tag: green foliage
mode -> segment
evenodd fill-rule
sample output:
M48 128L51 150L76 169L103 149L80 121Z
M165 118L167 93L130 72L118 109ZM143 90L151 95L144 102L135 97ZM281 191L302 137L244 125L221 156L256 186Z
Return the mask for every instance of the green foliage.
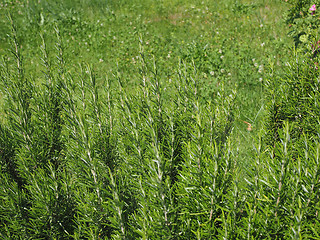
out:
M270 60L270 79L267 85L267 118L265 123L266 131L262 146L266 147L269 156L264 159L261 146L257 152L259 156L252 170L251 179L255 177L257 181L249 183L256 190L254 206L261 209L261 223L269 226L266 232L261 232L262 236L271 236L272 238L315 239L319 236L313 229L318 223L318 200L314 199L314 184L312 179L318 175L318 153L319 117L318 102L319 74L317 66L318 58L316 53L317 47L314 42L318 37L316 16L318 12L309 9L312 3L308 1L295 1L290 11L288 20L292 25L292 33L295 39L297 50L291 54L291 60L287 62L286 73L282 76L274 75L274 63ZM314 205L309 209L311 201ZM292 225L288 228L287 221ZM261 172L262 168L267 170ZM260 203L256 199L261 199ZM272 232L274 235L267 234Z
M320 25L319 16L319 9L316 8L319 7L319 1L313 1L308 0L304 1L289 1L292 5L291 9L288 12L287 17L287 21L290 25L291 29L290 34L294 39L296 48L302 53L307 55L309 57L313 58L317 55L319 44L319 23ZM315 8L313 11L313 7Z
M269 239L316 239L319 235L313 230L319 225L318 206L317 190L314 180L319 175L318 152L319 145L318 140L310 140L305 136L304 147L300 147L290 135L293 126L286 121L283 128L278 130L279 140L271 151L262 152L261 144L256 147L256 156L253 162L251 171L248 183L248 208L250 214L246 224L248 227L248 236L254 236L254 239L258 238ZM300 153L296 157L296 151Z
M317 11L310 11L311 1L294 1L288 16L294 36L299 36L298 53L291 57L290 40L284 34L287 30L277 18L287 9L277 1L222 1L218 3L207 1L100 1L6 1L0 5L0 11L9 14L8 20L1 16L0 40L1 67L0 100L2 112L0 119L0 237L7 239L319 239L319 130L317 50Z
M31 79L26 74L17 40L15 27L12 22L12 48L16 50L15 55L17 67L12 70L4 64L2 71L2 92L6 97L7 105L6 120L2 132L1 139L2 185L4 189L2 200L3 205L8 207L1 209L1 234L21 238L72 238L76 239L123 238L133 239L139 237L157 239L166 236L173 238L178 236L185 226L184 207L189 201L185 191L189 188L189 182L185 182L190 176L189 167L198 171L199 160L202 166L199 173L194 173L201 183L194 190L197 197L202 190L213 196L212 181L223 182L216 200L210 204L192 209L192 214L202 214L211 210L215 202L220 200L227 191L236 166L230 162L231 146L226 147L228 137L231 132L235 109L234 103L235 95L223 89L208 98L201 90L206 86L200 85L198 67L191 58L180 61L175 74L171 76L174 82L163 82L155 58L151 61L145 56L144 47L140 46L139 76L141 82L140 89L128 95L124 89L121 72L111 77L119 81L119 91L111 90L108 78L105 91L102 96L96 85L96 75L90 66L79 65L79 73L74 75L68 73L60 31L56 29L56 62L47 48L47 37L43 35L41 44L44 85L31 85ZM14 196L10 197L6 194L8 188L12 189ZM205 235L212 231L209 225L205 228ZM217 179L211 180L213 168ZM192 225L186 236L192 235ZM210 132L204 132L209 126ZM217 158L212 162L211 157Z
M290 134L292 139L297 142L301 141L304 134L314 138L318 136L319 114L318 101L319 75L318 70L314 68L313 61L304 57L300 57L296 55L294 59L288 65L286 76L279 78L273 75L267 87L269 92L267 105L268 113L266 123L267 136L265 142L271 147L280 141L278 133L278 130L282 128L285 121L289 121L291 123L292 127Z

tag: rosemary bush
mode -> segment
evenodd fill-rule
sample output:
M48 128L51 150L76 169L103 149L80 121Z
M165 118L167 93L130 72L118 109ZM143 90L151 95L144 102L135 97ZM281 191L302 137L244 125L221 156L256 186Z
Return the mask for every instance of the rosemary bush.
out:
M149 39L153 33L144 22L163 21L156 16L148 21L140 16L128 23L125 16L124 1L115 4L79 1L79 5L72 8L72 2L37 3L26 2L26 8L17 10L26 15L16 21L26 21L22 28L9 14L10 33L8 37L10 50L1 61L0 76L1 106L4 110L0 122L0 235L2 239L319 239L319 149L319 80L317 46L311 46L317 36L317 11L310 1L290 1L294 4L288 16L300 41L295 52L284 60L287 66L279 72L280 61L272 56L255 60L256 49L251 46L266 47L257 37L250 43L236 42L234 36L221 34L215 28L212 40L217 41L217 45L210 45L201 36L198 41L183 42L170 35L166 41L159 35ZM266 98L258 113L264 114L263 128L258 130L257 115L251 123L241 120L250 111L241 111L245 105L258 106L246 91L258 90L255 94L266 93ZM233 16L244 22L261 4L231 3ZM188 22L208 21L209 8L196 9L192 6L184 12L193 19ZM108 13L105 21L95 19L91 22L84 21L81 9L86 6L92 15L97 5L101 6L100 13ZM164 2L154 7L153 13L161 16L172 3ZM165 20L178 32L179 16L168 15ZM261 16L258 29L250 26L258 34L269 32ZM82 53L88 58L91 50L98 54L98 61L83 61ZM270 72L266 81L263 65L269 58ZM248 123L247 132L241 132L236 121ZM127 35L127 40L116 34L115 28L120 27ZM239 133L248 138L240 146L237 142ZM106 23L116 25L103 37ZM27 35L30 41L22 37L22 33L28 26L32 26ZM99 52L106 48L103 44L114 47L105 55ZM309 27L308 32L298 32L306 21ZM114 61L107 66L113 71L104 70L103 62ZM9 3L17 9L21 2ZM142 9L142 2L137 5L129 7ZM253 148L248 143L252 138Z
M222 216L226 210L220 210L229 200L226 196L232 187L236 164L228 137L231 133L235 111L235 92L229 93L222 88L212 96L202 95L204 86L198 82L198 70L194 62L179 61L172 83L164 82L155 59L149 58L140 45L139 78L141 82L139 89L133 93L126 93L121 72L107 78L104 91L100 91L96 83L96 75L90 66L80 64L78 74L71 74L65 66L64 43L56 27L56 54L52 57L46 46L48 36L42 35L42 39L43 85L32 85L32 78L25 71L14 24L12 21L12 47L16 62L16 68L3 61L2 72L2 92L6 97L6 115L1 127L1 183L2 188L1 205L1 235L6 238L37 239L105 239L109 238L120 239L199 238L208 237L223 231ZM109 81L118 81L120 90L110 89ZM232 209L227 209L226 214L233 217Z

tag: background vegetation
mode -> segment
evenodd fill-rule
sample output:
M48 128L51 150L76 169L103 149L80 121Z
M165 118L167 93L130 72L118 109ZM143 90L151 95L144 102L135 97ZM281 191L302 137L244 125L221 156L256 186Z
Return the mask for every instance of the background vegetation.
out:
M0 8L0 52L1 56L0 115L0 236L4 239L319 239L319 109L318 34L319 16L317 11L318 1L281 1L277 0L239 1L178 1L127 0L109 1L62 0L58 1L11 1L2 1Z

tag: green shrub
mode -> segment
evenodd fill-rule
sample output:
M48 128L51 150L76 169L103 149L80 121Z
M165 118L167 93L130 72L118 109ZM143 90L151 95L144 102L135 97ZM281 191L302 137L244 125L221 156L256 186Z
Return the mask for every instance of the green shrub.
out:
M221 208L229 203L228 192L232 187L236 164L232 157L232 148L229 139L236 112L235 93L222 89L210 95L203 90L208 86L200 82L198 66L193 58L179 62L170 82L165 81L165 75L159 71L156 59L149 59L141 46L138 67L140 86L136 91L127 92L120 71L108 78L101 92L96 81L97 76L89 65L79 64L78 74L71 74L66 63L65 44L57 27L55 41L56 53L53 57L47 46L48 36L42 35L41 43L43 84L33 85L32 77L24 70L23 53L20 49L15 26L12 20L11 44L17 67L7 63L5 59L1 70L1 91L4 96L6 114L0 126L1 174L1 192L0 234L9 238L34 239L106 239L167 238L203 238L222 231ZM119 81L119 90L110 88L109 81ZM229 217L237 214L235 209L227 211ZM207 203L199 205L199 201Z
M265 124L267 132L267 135L265 139L266 144L272 148L279 139L278 130L282 128L285 121L289 121L292 126L290 134L293 141L299 142L304 134L314 138L317 137L319 130L319 109L318 105L319 91L319 74L318 70L314 68L313 61L303 56L296 55L288 65L286 75L282 77L272 76L267 85L268 96L267 105L268 114Z
M86 2L80 1L40 2L7 2L18 27L10 17L10 53L5 53L1 65L1 97L3 112L0 121L0 237L6 239L318 239L319 217L319 130L317 48L313 41L317 38L317 12L309 10L313 2L295 1L288 18L298 38L296 55L285 57L287 42L276 35L276 28L267 23L269 7L279 6L277 1L250 4L228 1L219 5L205 1L165 2L156 4L151 1ZM266 104L265 129L259 130L259 116ZM265 73L264 68L269 58L271 73L264 90ZM234 120L249 120L247 132L241 131L242 126ZM249 31L254 33L247 38L244 33ZM266 103L261 95L266 89ZM249 143L252 139L254 152Z
M248 217L244 219L245 227L248 231L246 235L258 239L317 239L319 236L316 229L319 227L319 217L318 212L319 206L318 191L317 184L318 186L319 164L319 145L318 138L314 140L310 140L308 135L303 136L304 146L297 144L290 134L296 126L286 121L281 129L278 130L279 140L271 150L263 151L261 142L256 145L256 152L248 179L248 186L246 194L247 198L247 205L246 210Z

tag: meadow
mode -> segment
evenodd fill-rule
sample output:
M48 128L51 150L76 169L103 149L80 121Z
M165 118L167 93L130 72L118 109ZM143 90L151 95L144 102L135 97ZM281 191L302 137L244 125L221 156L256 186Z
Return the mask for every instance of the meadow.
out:
M96 0L22 1L4 0L0 5L0 114L0 235L2 239L319 239L320 144L319 139L319 84L318 59L320 15L317 11L320 1L240 0L211 1L207 0L128 0L104 1Z

